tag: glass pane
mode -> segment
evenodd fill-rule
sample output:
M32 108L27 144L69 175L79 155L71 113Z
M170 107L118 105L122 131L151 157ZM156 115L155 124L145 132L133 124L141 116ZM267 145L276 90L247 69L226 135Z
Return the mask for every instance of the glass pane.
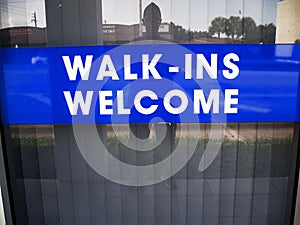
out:
M136 224L189 225L241 224L246 225L285 225L289 219L290 200L291 196L290 186L295 178L291 171L295 165L294 131L297 123L243 123L191 124L159 123L150 125L146 124L102 125L82 125L76 126L80 139L85 144L82 148L72 126L63 124L3 125L5 132L5 146L9 170L11 191L16 223L21 225L62 225L75 224L82 225L115 224L132 225ZM49 46L163 44L210 44L275 43L277 20L277 5L279 0L266 1L262 0L139 0L63 0L58 2L50 0L45 1L39 0L0 0L0 45L4 47L14 47L47 45ZM163 161L177 148L182 152L195 147L195 151L186 165L169 178L161 177L161 182L144 186L129 186L108 180L96 172L86 160L82 151L88 154L89 149L99 149L98 142L89 140L95 129L103 147L116 159L128 165L148 166ZM106 164L107 171L123 176L128 172ZM173 161L167 165L165 169L173 169L177 163ZM145 179L134 171L130 171L140 179ZM153 170L153 174L163 174L162 171ZM221 138L216 135L223 132L225 136ZM253 105L252 110L257 110Z
M256 1L234 0L223 1L219 0L212 1L204 0L200 1L196 0L189 0L179 1L175 0L161 1L158 0L153 3L157 5L161 13L160 17L161 23L158 31L161 36L167 38L167 41L178 43L194 43L198 44L213 43L275 43L277 4L279 0L268 1L260 0ZM116 0L112 1L107 0L103 0L103 34L104 44L123 44L131 42L137 38L146 34L146 28L143 20L145 15L143 10L153 1L140 1L140 6L138 1L129 0L120 2Z
M60 224L69 224L75 222L79 224L103 224L120 223L129 224L146 223L153 224L198 224L200 220L202 224L285 224L289 180L294 178L289 176L290 164L290 157L292 153L293 124L227 124L225 135L220 151L209 167L204 172L199 171L199 163L208 147L209 136L212 128L211 124L201 124L201 132L197 134L191 125L188 133L180 133L181 129L177 127L175 144L176 148L178 139L183 137L190 140L197 138L198 143L195 153L186 166L170 179L158 184L142 187L133 187L120 185L109 181L94 172L81 156L73 136L72 126L56 126L54 131L53 126L45 125L34 126L26 125L10 126L10 134L9 143L11 160L10 164L14 169L16 186L13 188L16 202L18 206L16 210L18 217L31 224L52 224L56 221L61 221ZM124 126L120 125L114 128L117 132L111 127L98 127L99 134L111 154L118 159L126 163L136 165L148 165L160 161L168 156L167 144L161 145L146 153L136 152L127 147L119 141L120 134L128 137L128 132ZM160 128L155 128L150 136L149 143L154 141ZM82 135L89 135L89 126L81 126ZM105 129L107 134L102 135Z
M0 47L7 47L38 46L46 44L46 23L45 8L45 4L43 0L0 0Z

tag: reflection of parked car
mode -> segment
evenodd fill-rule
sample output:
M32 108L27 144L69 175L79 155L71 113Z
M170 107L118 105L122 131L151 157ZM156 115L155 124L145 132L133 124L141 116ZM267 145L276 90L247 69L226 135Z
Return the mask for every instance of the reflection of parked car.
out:
M34 65L45 64L43 65L48 64L48 58L46 57L39 56L35 56L31 58L31 63Z

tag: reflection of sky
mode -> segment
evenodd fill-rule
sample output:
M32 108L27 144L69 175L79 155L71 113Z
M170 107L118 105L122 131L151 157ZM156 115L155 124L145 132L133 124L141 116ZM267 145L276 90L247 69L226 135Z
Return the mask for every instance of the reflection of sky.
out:
M238 16L239 15L250 16L255 20L257 24L276 23L277 3L281 0L142 0L142 5L143 9L151 2L155 3L161 8L163 22L168 22L172 21L176 24L181 25L185 28L190 28L193 30L206 30L210 24L211 20L217 16L229 17L232 15ZM138 12L139 0L102 0L103 4L103 19L108 23L112 23L131 24L138 23ZM242 14L240 15L240 10Z
M40 27L44 27L46 26L45 19L45 7L44 0L0 0L0 28L19 26L34 26L34 22L32 21L33 17L33 12L36 12L37 16L37 26Z
M229 17L230 15L251 16L255 20L257 24L276 23L276 17L277 3L281 0L142 0L143 9L152 1L156 3L161 9L162 13L163 22L171 22L181 25L185 28L190 28L193 30L207 30L207 28L210 24L211 20L217 16ZM45 7L44 0L0 0L0 28L12 26L34 26L32 19L34 10L37 13L38 27L46 27L45 16ZM139 11L139 0L102 0L103 8L103 21L109 23L132 24L138 23Z

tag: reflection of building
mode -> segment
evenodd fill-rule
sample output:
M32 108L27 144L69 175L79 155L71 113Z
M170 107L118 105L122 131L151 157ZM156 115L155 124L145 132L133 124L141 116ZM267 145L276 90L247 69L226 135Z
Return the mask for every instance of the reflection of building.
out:
M299 43L300 39L300 13L299 15L300 7L300 1L298 0L285 0L283 1L278 3L277 8L277 22L276 39L276 43ZM297 198L297 203L295 207L295 216L294 223L295 225L300 224L300 181L299 176L298 180L299 184L298 183Z
M20 46L18 47L38 46L42 46L46 45L46 28L26 27L15 27L11 28L0 29L0 47L13 47ZM137 24L132 25L110 24L103 24L102 30L103 34L103 40L104 44L123 44L128 43L135 38L139 37L139 25ZM169 23L164 23L160 25L159 32L162 36L168 39L172 40L173 35L171 34L170 27ZM144 26L142 31L145 32Z
M299 15L300 7L300 1L298 0L285 0L283 1L278 3L278 9L277 7L278 12L277 17L277 24L276 39L276 43L293 43L297 40L300 40L300 13Z
M22 47L29 46L42 46L46 45L46 35L45 28L29 27L14 27L10 28L0 29L0 46L3 47L14 47L18 46Z
M103 32L103 38L104 44L124 44L129 42L135 38L139 37L139 24L128 25L114 24L103 24L102 30ZM172 35L170 29L170 25L167 23L162 23L160 26L159 31L160 35L170 40L172 40ZM143 32L145 32L145 28L143 26Z
M110 24L103 24L102 30L103 32L103 40L104 44L122 44L130 42L133 39L139 35L139 26L138 24L132 25L111 24Z

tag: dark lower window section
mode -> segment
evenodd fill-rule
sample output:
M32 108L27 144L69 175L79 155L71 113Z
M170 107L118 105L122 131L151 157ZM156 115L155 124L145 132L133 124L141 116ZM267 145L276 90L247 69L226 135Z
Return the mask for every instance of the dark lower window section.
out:
M7 139L12 147L7 153L13 160L9 162L15 179L13 185L14 195L20 205L15 205L16 216L22 215L25 220L21 224L131 224L200 224L233 224L288 224L286 210L289 206L289 182L295 178L289 174L293 163L293 132L294 124L272 124L255 123L251 124L227 124L224 141L217 156L211 165L203 172L198 172L199 163L207 145L211 124L201 124L201 132L198 136L198 143L194 154L187 164L171 178L157 184L141 187L124 186L110 181L97 174L85 161L78 149L71 126L57 125L38 125L32 126L26 125L10 126L10 134ZM99 136L103 141L111 154L119 160L130 164L145 165L163 160L170 152L170 140L166 136L166 141L154 150L146 153L138 153L124 146L118 139L111 126L101 125L98 129ZM179 135L186 135L188 139L196 138L191 130L188 134L179 134L179 127L185 124L178 125L173 148ZM119 125L117 136L125 135L122 125Z

